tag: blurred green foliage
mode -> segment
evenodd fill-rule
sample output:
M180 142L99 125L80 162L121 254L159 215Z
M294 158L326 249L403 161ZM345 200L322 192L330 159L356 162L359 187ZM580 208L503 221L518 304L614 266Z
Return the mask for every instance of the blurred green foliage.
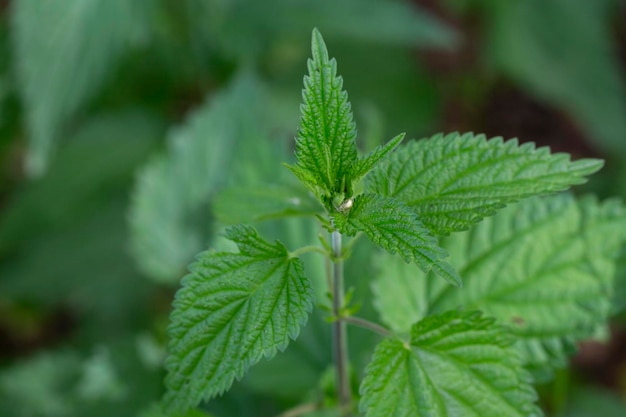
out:
M480 131L506 125L508 134L575 153L607 158L607 167L587 191L626 196L626 88L625 84L626 2L622 0L423 0L270 0L263 2L248 0L57 0L0 1L0 415L22 417L122 415L144 417L161 416L156 403L160 399L166 322L174 289L194 255L209 246L224 245L218 234L225 224L258 220L264 209L307 197L291 187L293 179L279 162L290 162L311 29L318 26L341 61L339 71L345 78L366 152L401 130L413 138L456 129ZM322 408L333 403L328 327L323 317L313 316L297 341L271 362L259 363L233 390L187 417L271 416L304 403L312 410L309 416L333 416ZM610 390L596 386L583 375L546 387L542 402L552 416L626 416L626 361L619 355L606 365ZM348 285L354 287L356 301L367 301L371 288L366 271L374 270L372 248L360 241L346 267ZM318 229L296 217L280 224L268 220L259 225L265 237L282 239L290 249L315 239ZM358 329L350 329L350 346L355 374L361 376L377 338ZM626 269L623 261L618 278L615 344L625 343ZM324 303L325 265L305 257L307 271L318 283L317 303ZM505 117L493 112L503 91L508 112ZM234 213L228 207L248 203L250 212ZM270 182L272 193L258 194L257 184ZM373 317L373 307L364 302L360 315ZM542 126L545 119L555 120L556 133ZM566 143L558 142L554 136L566 135Z

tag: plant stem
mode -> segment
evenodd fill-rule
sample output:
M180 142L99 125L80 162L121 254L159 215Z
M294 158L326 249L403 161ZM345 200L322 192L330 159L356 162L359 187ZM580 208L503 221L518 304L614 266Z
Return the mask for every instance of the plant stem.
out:
M392 333L388 329L378 324L362 318L354 316L347 316L342 318L345 322L376 332L384 337L388 337Z
M343 307L344 297L344 288L342 250L342 235L337 231L333 231L331 237L334 258L332 286L332 299L333 315L338 318L333 324L333 343L334 357L336 372L337 390L342 417L351 417L351 390L348 367L349 362L347 345L346 324L341 318L341 311Z

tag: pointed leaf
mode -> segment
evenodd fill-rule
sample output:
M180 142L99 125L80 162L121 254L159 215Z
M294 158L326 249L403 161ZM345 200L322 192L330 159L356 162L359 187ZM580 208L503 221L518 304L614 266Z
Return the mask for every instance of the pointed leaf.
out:
M461 312L452 311L439 316L430 316L413 326L409 343L396 339L389 338L382 341L377 348L372 361L366 370L366 376L361 385L362 398L360 405L367 417L407 416L420 417L474 416L479 417L518 417L541 416L541 411L534 403L536 395L530 383L530 375L522 368L519 356L511 346L514 339L501 327L494 324L494 319L480 317L480 312Z
M445 234L466 229L486 216L490 216L505 205L530 196L563 190L572 185L586 182L585 177L597 171L603 165L601 160L587 159L571 162L568 154L550 154L548 148L535 148L531 142L519 146L516 139L504 142L501 138L487 139L482 135L452 133L446 136L436 135L428 139L410 143L400 148L374 169L368 177L370 191L400 200L414 210L426 227L436 234Z
M452 235L440 242L449 252L464 280L463 291L455 291L410 265L405 265L390 257L378 261L381 268L374 285L375 304L386 322L399 331L406 331L408 321L459 307L480 309L507 325L518 338L517 348L522 352L525 363L535 369L563 366L576 341L589 337L600 326L604 326L611 309L616 259L626 237L626 209L614 200L601 204L589 198L577 202L568 194L530 199L502 211L466 232ZM400 274L399 279L390 277L389 269Z
M438 246L437 239L425 228L412 211L402 204L392 199L372 194L363 194L356 197L353 202L353 206L344 213L338 211L334 218L334 222L337 228L343 233L352 236L359 232L363 232L376 244L392 254L397 253L407 262L414 262L424 271L432 270L452 284L457 286L461 286L461 279L453 268L443 260L448 254Z
M176 295L169 330L169 356L166 361L167 371L165 405L169 411L183 411L198 404L203 399L209 399L223 392L251 366L264 357L270 358L287 346L289 339L296 338L312 307L312 290L308 279L304 276L302 262L297 258L291 258L285 247L279 243L271 244L261 239L253 228L239 225L228 230L227 237L238 244L240 253L204 252L191 267L190 272L183 280L183 286Z
M315 28L312 38L312 58L308 62L309 75L304 77L303 104L301 108L302 115L296 145L297 164L291 168L304 183L321 196L333 197L337 194L344 194L350 186L350 173L353 165L357 160L357 151L355 142L356 132L350 105L346 91L342 91L343 79L337 75L336 60L330 59L320 32Z
M389 141L387 144L379 146L373 151L364 157L361 157L354 167L352 175L353 180L357 181L367 174L375 165L381 161L399 145L405 137L405 133L401 133Z

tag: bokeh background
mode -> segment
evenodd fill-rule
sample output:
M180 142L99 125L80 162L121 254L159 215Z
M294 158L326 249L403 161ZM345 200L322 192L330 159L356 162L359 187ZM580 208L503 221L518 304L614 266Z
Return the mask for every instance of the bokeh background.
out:
M359 144L365 152L401 131L416 139L442 131L472 131L550 146L553 150L606 159L606 168L577 192L626 197L626 0L1 0L0 5L0 417L160 416L154 405L161 397L167 321L172 297L189 261L215 241L221 225L246 215L232 211L232 187L248 190L251 199L259 186L290 175L279 161L290 161L312 27L320 28L345 80L359 130ZM328 328L321 313L311 319L300 339L275 361L260 364L230 392L191 416L274 416L304 400L333 402ZM611 336L583 343L571 366L538 388L547 415L562 417L626 416L626 254L621 262ZM267 226L267 232L295 246L315 239L316 229L296 219ZM368 315L367 253L359 252L347 267L348 278ZM356 369L367 363L375 339L356 331L350 339ZM309 273L323 277L323 265L312 265Z

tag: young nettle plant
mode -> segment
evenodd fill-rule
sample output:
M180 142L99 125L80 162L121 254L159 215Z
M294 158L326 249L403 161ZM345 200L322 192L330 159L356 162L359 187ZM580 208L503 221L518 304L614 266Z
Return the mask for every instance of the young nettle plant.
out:
M312 53L304 83L301 123L296 141L296 164L287 166L320 202L324 212L315 217L328 232L321 244L290 250L281 243L265 241L252 226L242 225L227 228L226 237L238 245L238 252L207 251L199 255L176 296L169 331L165 407L170 412L184 411L229 389L249 368L263 358L271 358L299 334L314 306L313 288L299 256L308 251L322 252L332 263L329 292L332 300L332 335L339 415L347 416L360 412L367 416L471 416L492 417L541 415L532 384L534 376L562 365L575 342L600 330L609 313L614 261L623 239L626 222L623 207L615 201L601 204L591 198L578 201L568 195L531 199L503 208L522 199L564 190L601 168L602 160L586 159L572 162L567 154L551 154L548 149L470 134L439 135L400 146L402 134L365 156L360 156L355 142L356 130L347 95L319 31L313 30ZM374 303L387 327L355 316L344 295L344 260L349 253L343 241L363 234L389 255L376 256L385 273L373 277ZM354 324L380 333L381 339L361 383L358 402L349 384L346 324Z

